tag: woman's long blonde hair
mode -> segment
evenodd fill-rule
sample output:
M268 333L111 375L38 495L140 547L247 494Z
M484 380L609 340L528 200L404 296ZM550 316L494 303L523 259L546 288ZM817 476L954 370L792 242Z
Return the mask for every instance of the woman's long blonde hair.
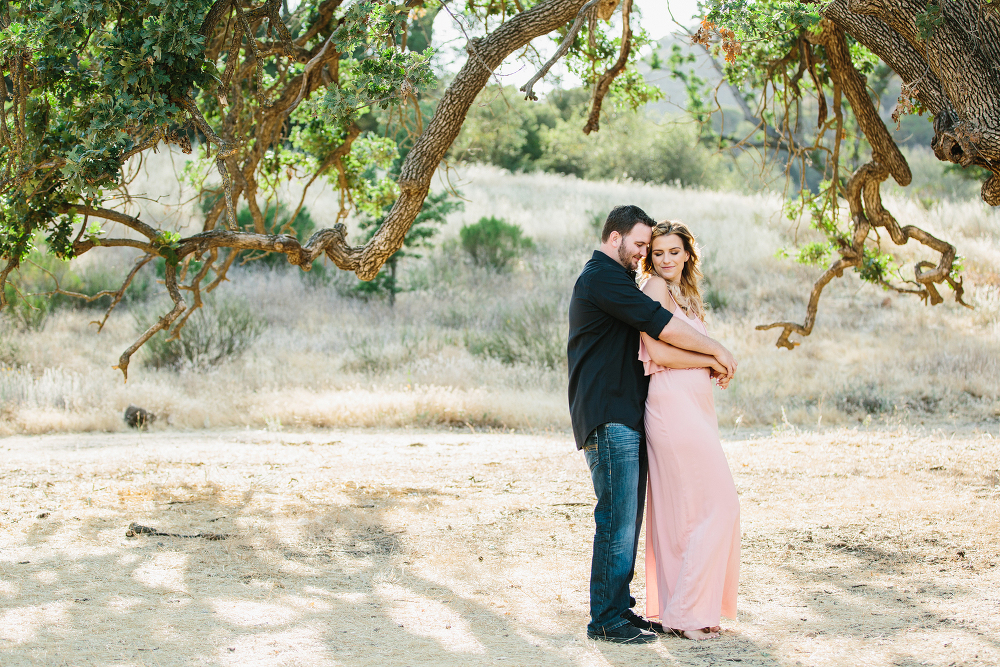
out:
M690 230L684 223L677 221L665 221L656 224L652 230L650 246L646 256L643 261L643 273L649 276L657 275L652 262L652 244L656 238L673 234L680 238L689 257L684 266L679 282L679 300L676 292L671 291L679 305L685 308L688 314L704 320L705 307L699 286L699 280L702 276L699 264L698 250L695 238Z

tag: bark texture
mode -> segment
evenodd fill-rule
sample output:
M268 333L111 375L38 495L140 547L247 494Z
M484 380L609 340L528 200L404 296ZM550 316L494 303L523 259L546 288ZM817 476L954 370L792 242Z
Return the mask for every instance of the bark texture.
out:
M975 0L954 0L939 3L939 22L929 33L922 33L917 21L933 7L924 0L835 0L824 8L824 15L841 29L877 55L901 77L904 83L935 118L932 148L939 159L965 166L976 165L988 169L993 175L982 185L982 199L991 205L1000 205L1000 17L982 2Z

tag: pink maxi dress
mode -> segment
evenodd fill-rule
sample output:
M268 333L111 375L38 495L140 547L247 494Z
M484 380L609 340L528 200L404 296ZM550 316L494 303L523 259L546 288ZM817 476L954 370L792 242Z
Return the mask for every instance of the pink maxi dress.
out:
M649 465L646 540L646 615L658 619L667 629L694 630L719 625L720 615L732 619L736 617L741 538L738 494L720 441L712 391L713 384L708 368L666 369L651 360L644 344L640 343L639 357L650 380L645 410L645 428ZM686 316L679 306L674 313L704 335L707 329L700 319Z

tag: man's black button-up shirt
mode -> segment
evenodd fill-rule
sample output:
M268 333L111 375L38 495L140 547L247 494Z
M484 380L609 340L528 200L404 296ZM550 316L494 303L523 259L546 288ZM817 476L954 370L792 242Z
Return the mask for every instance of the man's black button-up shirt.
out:
M644 405L648 388L648 379L638 355L640 330L656 339L673 315L660 304L643 293L636 286L632 273L598 249L585 266L574 287L569 310L568 368L569 372L569 402L576 447L581 450L589 433L602 424L612 422L620 423L639 431L643 431Z

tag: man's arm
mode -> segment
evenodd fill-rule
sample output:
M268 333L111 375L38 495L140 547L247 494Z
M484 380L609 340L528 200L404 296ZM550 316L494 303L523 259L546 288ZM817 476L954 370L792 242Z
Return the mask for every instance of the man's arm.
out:
M697 368L709 368L721 374L725 374L725 369L722 365L714 356L682 349L653 338L643 332L641 337L651 360L658 365L664 368L682 369Z
M732 377L736 371L737 363L734 357L726 348L716 341L700 333L679 318L672 318L659 334L658 339L676 348L713 356L725 368L727 377Z
M643 331L654 337L661 331L672 317L672 313L656 301L639 291L631 280L623 272L619 275L617 271L609 271L593 276L588 286L588 296L597 307L612 317L642 332Z
M636 289L634 283L623 276L606 273L595 277L588 291L595 304L605 312L633 327L678 348L709 354L717 358L727 370L727 377L732 377L736 369L735 359L721 344L699 333L689 325L677 318L658 301Z

